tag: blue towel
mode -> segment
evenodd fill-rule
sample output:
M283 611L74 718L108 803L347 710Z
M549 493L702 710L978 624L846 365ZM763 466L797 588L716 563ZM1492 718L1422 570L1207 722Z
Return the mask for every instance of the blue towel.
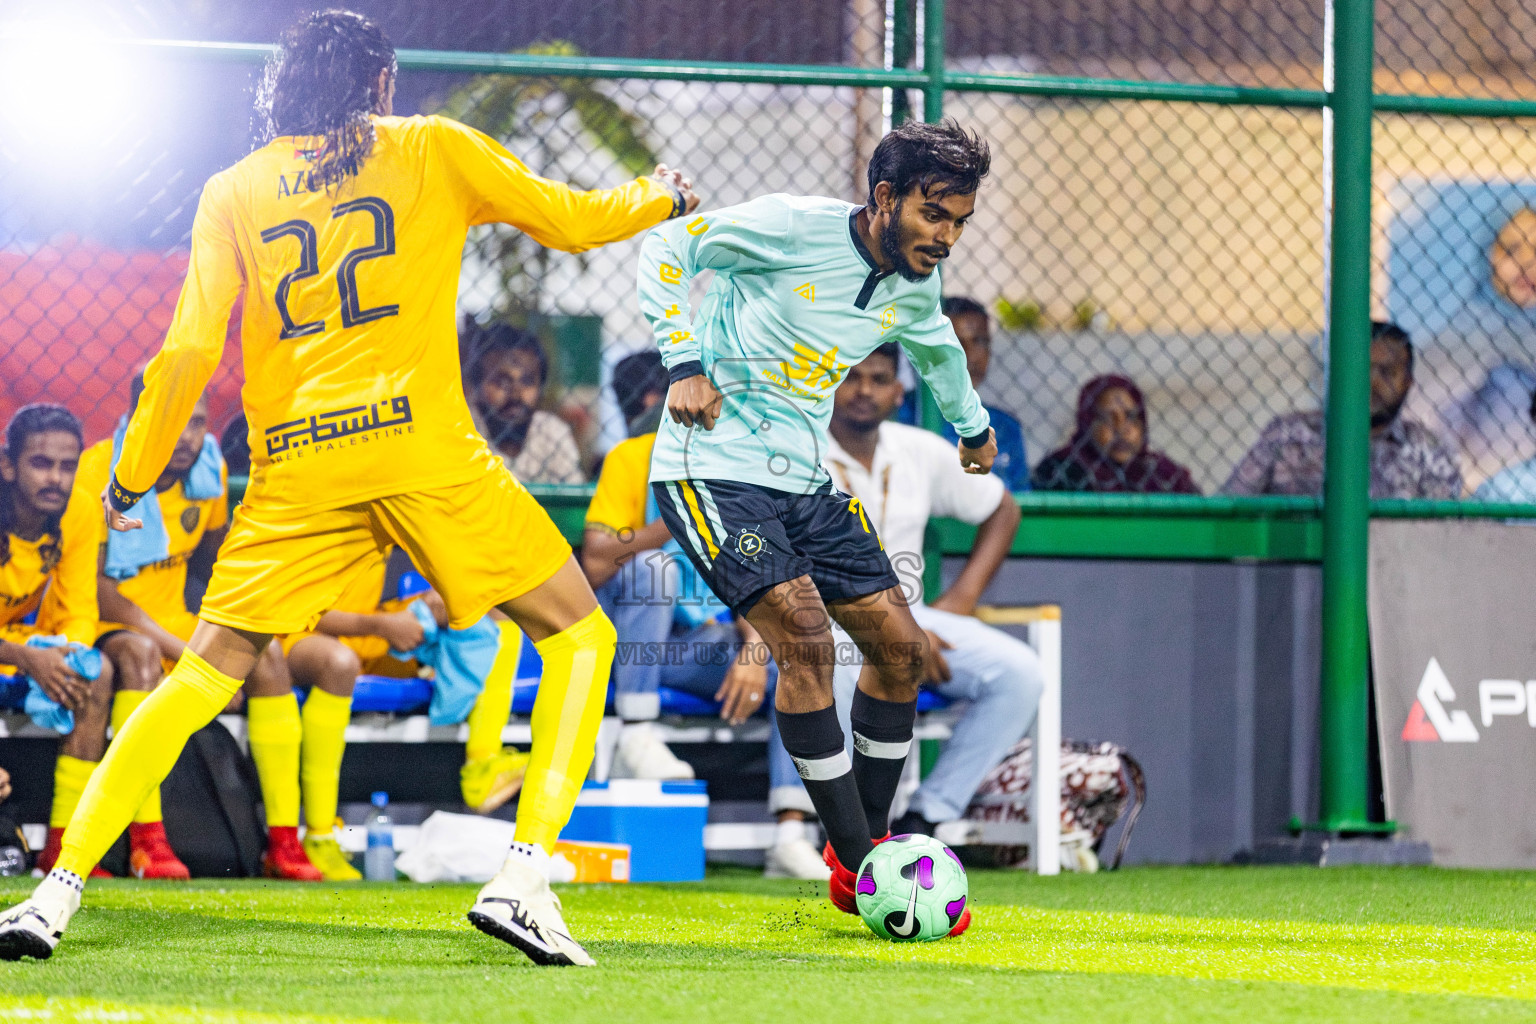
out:
M74 726L74 714L48 696L35 681L27 677L28 689L22 709L37 726L64 734L72 733ZM26 641L28 647L67 647L65 659L69 668L84 679L95 681L102 671L102 654L98 651L80 644L67 641L63 636L33 636Z
M120 580L135 577L143 567L166 559L169 555L169 540L159 507L157 492L152 488L126 515L143 521L142 529L123 532L109 531L104 572L111 578ZM223 457L213 434L205 435L202 450L183 483L188 500L206 500L223 496ZM114 473L121 454L128 419L125 415L119 422L113 437L112 469Z
M488 615L466 629L456 630L439 627L433 614L424 601L416 600L407 607L424 629L424 642L410 652L395 652L399 657L411 658L434 669L433 691L428 711L429 723L434 726L458 724L466 720L484 686L499 649L501 630Z

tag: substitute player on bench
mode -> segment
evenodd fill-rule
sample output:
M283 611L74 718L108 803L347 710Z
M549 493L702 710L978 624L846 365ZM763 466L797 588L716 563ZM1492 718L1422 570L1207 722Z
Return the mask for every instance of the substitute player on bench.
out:
M775 702L780 732L829 837L830 896L841 911L855 913L854 872L886 830L890 807L910 745L927 641L860 502L834 489L823 466L833 393L846 371L888 340L902 344L961 438L957 455L967 472L986 473L996 452L986 412L970 383L964 352L940 309L938 267L962 233L989 165L988 148L979 138L948 122L905 124L881 139L868 165L869 200L863 208L833 199L772 195L652 231L643 244L637 284L642 311L651 322L672 382L649 476L663 520L718 596L768 641L781 674ZM833 703L834 652L828 613L853 637L870 666L852 700L853 754L849 758ZM704 269L716 272L695 322L687 314L690 280Z
M534 175L491 138L440 117L394 119L395 51L378 27L358 14L332 11L308 16L284 34L257 98L271 141L205 185L194 224L189 272L164 346L145 371L146 390L128 428L116 474L104 499L113 529L135 528L122 512L154 485L199 394L219 362L230 310L243 293L244 405L252 448L252 479L213 572L192 640L174 671L132 715L88 784L55 866L29 899L0 916L0 957L49 956L78 905L85 874L168 770L190 735L222 709L274 635L309 631L386 543L399 543L443 597L453 626L464 628L498 606L533 640L545 667L532 722L534 739L512 853L469 912L473 923L545 965L593 962L568 934L547 879L548 856L590 766L616 637L565 542L546 514L475 433L460 382L455 307L463 247L470 225L504 221L550 247L574 251L621 239L697 205L681 175L664 170L614 189L581 193Z

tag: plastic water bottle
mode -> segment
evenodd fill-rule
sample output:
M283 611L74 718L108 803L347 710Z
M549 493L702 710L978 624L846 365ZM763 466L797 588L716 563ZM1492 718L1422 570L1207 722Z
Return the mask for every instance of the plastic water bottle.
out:
M370 881L395 881L395 875L392 822L388 812L388 794L381 791L372 793L371 802L375 810L367 823L367 845L365 857L365 878Z
M12 844L0 846L0 877L13 877L25 874L27 869L25 853L20 846Z

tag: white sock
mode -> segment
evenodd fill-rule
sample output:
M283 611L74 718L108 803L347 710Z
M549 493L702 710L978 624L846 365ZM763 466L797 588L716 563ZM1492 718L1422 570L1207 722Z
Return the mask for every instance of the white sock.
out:
M78 907L84 887L84 880L72 872L55 868L38 884L34 892L34 899L61 903L71 908Z
M550 875L550 855L539 845L514 841L511 845L507 859L508 864L515 863L534 868L547 880Z
M802 819L786 819L778 822L776 827L775 846L781 847L797 841L805 840L807 836L806 822Z

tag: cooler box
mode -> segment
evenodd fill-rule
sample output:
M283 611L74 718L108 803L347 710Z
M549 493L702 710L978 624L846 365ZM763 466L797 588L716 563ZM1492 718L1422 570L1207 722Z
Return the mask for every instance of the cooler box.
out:
M568 840L627 844L631 849L630 879L637 882L703 880L705 857L703 836L708 813L707 784L701 781L612 780L602 783L587 782L579 796L572 817L561 835Z

